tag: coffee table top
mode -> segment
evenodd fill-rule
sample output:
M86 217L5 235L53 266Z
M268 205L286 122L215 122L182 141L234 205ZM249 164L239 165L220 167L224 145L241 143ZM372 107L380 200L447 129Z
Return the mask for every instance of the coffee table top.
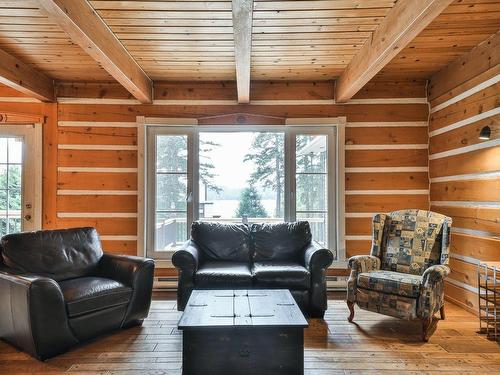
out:
M198 328L223 328L249 326L286 327L304 328L308 327L308 323L288 290L193 290L186 306L185 310L178 323L178 329L183 330Z

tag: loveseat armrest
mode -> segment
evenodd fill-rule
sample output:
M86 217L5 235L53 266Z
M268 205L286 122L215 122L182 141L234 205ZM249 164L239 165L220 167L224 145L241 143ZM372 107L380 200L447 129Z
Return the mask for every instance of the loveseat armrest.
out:
M192 291L195 287L195 274L199 266L201 253L197 244L193 240L189 240L184 243L182 247L175 252L172 257L172 262L179 271L177 297L177 308L179 311L183 311L191 294Z
M196 272L199 266L200 251L198 246L193 240L187 240L182 246L182 247L175 251L172 257L172 262L175 267L185 272L189 272L193 274Z
M308 313L310 317L317 318L322 318L327 308L327 295L326 274L326 270L332 263L335 255L329 250L324 248L314 241L312 241L310 245L306 249L304 255L304 266L309 270L311 279L311 285L309 293L309 309Z
M0 273L0 336L29 354L41 360L52 357L65 351L79 341L73 334L69 326L63 294L57 282L52 279L32 274L19 273L15 271L10 272L8 268L1 268Z
M333 263L334 255L332 251L323 247L316 241L312 241L310 245L306 248L304 256L304 264L307 269L311 272L315 269L326 269Z
M116 280L132 288L133 292L124 318L122 322L122 328L139 323L148 316L151 300L153 284L155 263L153 259L134 256L130 256L110 254L105 253L101 259L99 264L98 275Z

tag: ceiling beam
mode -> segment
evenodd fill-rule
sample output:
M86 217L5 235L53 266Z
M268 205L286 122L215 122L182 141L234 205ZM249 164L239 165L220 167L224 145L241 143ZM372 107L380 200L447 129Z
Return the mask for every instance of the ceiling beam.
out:
M238 103L249 103L250 99L250 71L251 57L252 35L253 4L253 0L232 0L233 29L234 37L234 49L236 68L236 75L238 98Z
M406 0L397 2L374 32L371 38L367 40L338 79L336 85L336 102L345 102L349 100L405 47L447 7L454 0Z
M32 67L6 52L0 49L0 82L31 97L33 97L42 101L50 102L55 101L53 80L45 75L36 70Z
M58 25L85 51L137 99L143 103L152 103L153 84L151 80L142 69L93 8L87 0L38 0L41 5Z

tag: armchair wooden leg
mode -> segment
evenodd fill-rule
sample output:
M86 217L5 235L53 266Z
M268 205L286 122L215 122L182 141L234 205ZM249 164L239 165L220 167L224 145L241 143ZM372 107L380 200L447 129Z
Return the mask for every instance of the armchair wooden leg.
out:
M437 326L437 319L434 319L434 317L429 317L431 318L424 318L420 321L422 321L422 339L424 342L428 342L430 337L434 332Z
M440 314L441 320L445 320L445 311L444 304L440 309Z
M352 322L354 317L354 303L349 301L347 301L347 305L350 311L350 314L347 321Z

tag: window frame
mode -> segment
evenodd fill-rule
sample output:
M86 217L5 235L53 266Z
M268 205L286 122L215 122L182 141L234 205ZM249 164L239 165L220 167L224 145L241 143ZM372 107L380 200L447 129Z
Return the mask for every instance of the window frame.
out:
M174 251L152 251L155 232L146 230L154 222L155 192L156 184L155 175L156 169L148 166L155 165L156 151L155 135L168 134L184 134L188 136L188 187L187 195L191 196L191 200L187 205L187 223L188 229L192 222L198 219L199 213L199 177L198 173L199 133L212 132L262 132L269 131L283 132L285 137L285 156L284 221L294 221L296 217L295 200L295 162L295 140L297 135L328 135L328 145L328 243L331 248L337 250L337 257L334 266L345 267L344 223L343 204L344 200L343 191L344 177L343 152L344 134L345 118L341 117L325 119L326 123L313 123L317 121L303 121L281 125L206 125L198 126L196 119L147 118L139 115L137 119L138 131L139 159L138 177L139 181L138 193L138 255L154 257L160 267L171 267L171 256Z

